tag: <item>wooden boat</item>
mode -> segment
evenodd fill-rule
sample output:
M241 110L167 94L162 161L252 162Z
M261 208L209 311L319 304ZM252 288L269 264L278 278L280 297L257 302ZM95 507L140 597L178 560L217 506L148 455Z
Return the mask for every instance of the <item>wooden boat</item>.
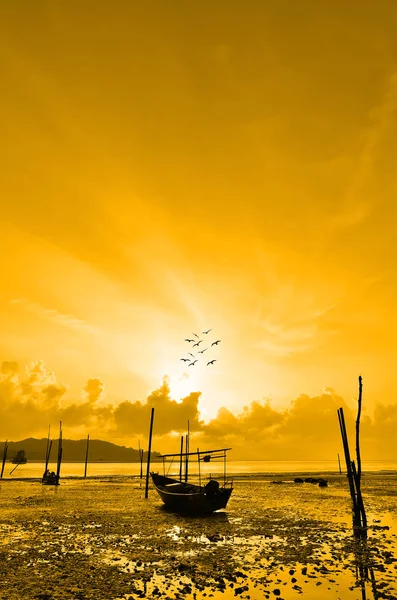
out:
M43 476L42 480L42 484L45 485L59 485L59 477L55 472L51 472L48 470L46 470Z
M226 508L228 502L233 490L233 482L226 480L226 452L231 448L217 450L190 452L186 453L162 455L164 465L167 458L180 457L180 475L179 479L153 472L150 473L155 488L166 507L180 513L208 514ZM224 459L224 475L222 484L210 477L205 484L201 482L200 462L209 462L218 459ZM188 459L193 456L197 457L199 484L188 482ZM182 480L182 467L185 463L185 481Z
M48 434L46 454L45 470L42 479L42 485L59 485L61 464L62 460L62 424L60 421L60 426L58 447L57 468L56 472L52 471L51 473L48 467L49 462L52 444L52 440L50 440L50 428Z

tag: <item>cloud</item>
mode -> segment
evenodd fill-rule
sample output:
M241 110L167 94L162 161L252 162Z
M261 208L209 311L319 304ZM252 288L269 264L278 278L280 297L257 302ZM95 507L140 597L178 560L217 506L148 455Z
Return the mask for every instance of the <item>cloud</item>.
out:
M9 301L11 305L16 305L40 318L69 329L80 331L83 330L89 333L95 334L99 332L98 328L92 326L82 319L80 319L73 315L62 313L54 309L47 308L38 303L25 298L15 298Z
M100 378L89 378L83 388L80 402L74 402L67 398L67 387L56 379L55 374L46 367L42 361L31 362L22 370L15 361L3 361L0 370L0 437L17 440L29 436L44 437L49 424L63 423L65 437L74 439L84 437L89 433L93 436L118 443L136 438L147 439L151 409L155 408L154 443L156 451L171 452L179 450L179 434L185 434L189 420L191 436L191 447L204 449L212 447L232 447L234 459L301 460L322 460L335 458L338 452L343 455L336 409L343 407L353 450L355 409L328 386L318 396L299 395L283 410L273 407L270 400L255 400L235 415L226 407L220 408L216 417L206 424L201 420L199 409L200 392L193 392L178 402L171 398L168 377L143 401L125 400L117 406L105 403L104 384ZM364 412L362 416L362 454L364 459L386 459L393 455L393 436L397 426L397 404L377 404L372 419Z
M293 285L285 285L284 290L277 293L277 304L271 312L264 317L259 315L257 324L263 332L263 339L257 345L269 355L282 357L309 351L326 341L329 337L338 334L337 330L327 324L326 318L335 305L331 304L318 308L309 294L300 293L299 304L292 299L297 297L298 292ZM295 307L291 313L291 306Z
M87 382L83 389L86 395L87 402L91 404L96 402L102 398L104 390L104 385L102 381L98 378L90 378Z
M397 104L397 71L390 71L386 77L384 93L378 105L374 106L370 112L371 125L365 133L363 145L355 172L346 191L343 209L331 217L331 227L340 228L350 227L358 224L368 217L372 211L371 203L362 197L364 189L373 172L377 152L388 133L391 125L394 121Z
M167 378L164 378L161 387L150 394L145 403L124 401L114 411L115 430L113 432L116 436L135 433L140 434L147 434L149 423L151 408L155 408L155 429L156 433L161 435L175 431L186 431L188 419L191 431L196 431L201 430L203 425L199 418L198 402L201 394L198 392L192 392L180 402L172 399L170 395L170 390Z

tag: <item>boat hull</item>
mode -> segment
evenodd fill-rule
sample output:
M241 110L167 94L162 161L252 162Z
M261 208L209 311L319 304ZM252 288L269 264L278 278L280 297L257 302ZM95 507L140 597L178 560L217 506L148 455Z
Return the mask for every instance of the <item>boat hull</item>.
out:
M173 511L181 513L200 514L209 514L222 509L226 508L229 499L233 490L232 486L228 487L223 486L215 490L206 488L183 482L151 472L151 476L155 488L166 507Z
M43 476L42 480L42 484L45 485L52 485L56 486L59 485L59 478L56 474L55 476Z

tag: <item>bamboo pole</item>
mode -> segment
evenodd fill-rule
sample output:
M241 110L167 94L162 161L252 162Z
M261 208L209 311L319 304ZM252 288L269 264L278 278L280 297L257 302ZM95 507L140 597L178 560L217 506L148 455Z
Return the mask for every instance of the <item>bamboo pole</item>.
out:
M143 451L140 447L140 441L138 438L138 449L140 464L140 479L144 478L143 477Z
M2 462L2 466L0 478L1 480L3 477L3 475L6 461L8 450L8 440L6 440L4 445Z
M362 376L360 375L358 379L359 387L358 404L358 408L356 422L356 449L357 467L357 471L353 467L353 473L355 480L357 499L357 507L358 507L360 523L364 529L365 536L367 532L367 519L364 505L361 492L361 476L362 472L361 467L360 438L360 423L362 404Z
M340 460L340 456L338 452L337 457L338 457L339 473L342 474L341 464Z
M87 438L86 450L85 461L84 478L86 478L87 474L88 457L89 447L89 443L90 437L88 433Z
M361 465L360 442L360 420L361 416L362 398L362 376L360 375L358 379L359 383L358 409L356 423L356 447L357 469L357 474L359 485L361 482Z
M182 434L181 438L180 457L180 465L179 480L182 481L182 475L183 457L183 451L184 441L184 437Z
M148 488L149 484L150 466L151 449L152 437L153 428L154 414L154 408L152 408L151 411L151 416L149 433L148 448L147 467L146 478L145 497L147 500L148 496Z
M346 428L343 410L341 407L338 411L338 415L340 426L343 445L344 449L347 472L348 481L353 505L353 510L355 522L357 524L357 506L352 467L349 448Z
M17 463L16 465L9 474L11 475L15 470L21 463Z
M367 537L367 519L363 501L361 492L361 488L360 483L358 479L358 473L355 466L354 461L352 461L352 470L356 489L357 505L357 509L359 525L363 528L363 537Z

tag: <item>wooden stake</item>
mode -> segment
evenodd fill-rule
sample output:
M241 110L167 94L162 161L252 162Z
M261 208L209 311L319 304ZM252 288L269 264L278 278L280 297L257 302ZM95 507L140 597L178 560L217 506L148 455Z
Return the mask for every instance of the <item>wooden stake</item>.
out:
M361 488L360 483L358 479L358 474L353 460L352 462L352 470L355 483L356 487L357 503L357 513L358 517L359 525L363 528L361 537L367 537L367 519L363 501L361 492Z
M143 451L140 447L140 440L138 440L138 448L140 463L140 479L144 478L143 477Z
M357 499L357 505L359 513L360 523L364 530L362 535L366 537L367 531L367 519L363 501L361 491L361 476L362 472L361 467L360 440L360 422L362 403L362 378L360 374L358 379L359 383L358 409L356 423L356 447L357 469L357 473L353 467L353 473L355 480Z
M4 445L2 462L2 466L0 478L1 480L3 477L3 475L6 461L8 450L8 440L6 440Z
M340 426L343 445L344 449L347 473L350 491L351 496L353 505L353 511L355 519L357 525L357 506L353 475L352 470L348 441L346 427L344 418L343 407L338 410L338 415Z
M339 452L337 455L338 459L339 469L339 473L342 474L341 464L340 459Z
M147 467L146 480L145 495L146 500L148 497L148 488L149 484L150 466L151 449L152 437L153 428L154 414L154 408L152 408L151 411L150 429L149 432L148 448Z
M9 474L11 475L15 470L21 463L17 463L16 465Z
M358 409L356 423L356 447L357 469L357 478L360 485L361 479L361 465L360 442L359 438L360 434L360 419L361 415L362 397L362 379L361 374L358 379L359 381Z
M89 445L89 441L90 437L88 433L87 438L86 450L85 463L84 478L86 478L87 472L88 459Z

